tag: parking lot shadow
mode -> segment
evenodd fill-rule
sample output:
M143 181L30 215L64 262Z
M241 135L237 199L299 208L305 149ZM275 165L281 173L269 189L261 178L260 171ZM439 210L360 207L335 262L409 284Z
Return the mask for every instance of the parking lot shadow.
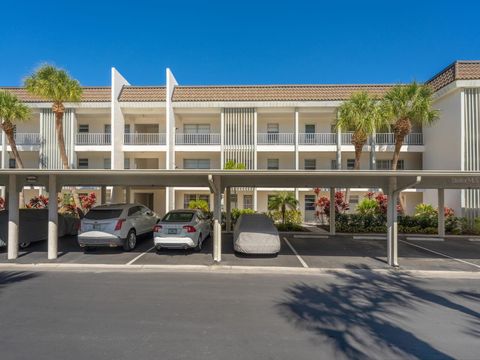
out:
M276 304L278 313L290 323L299 328L311 332L314 336L315 341L331 346L340 357L363 359L375 357L381 354L381 358L410 358L449 359L453 358L428 341L420 338L415 333L400 325L408 320L407 312L416 312L421 305L427 307L440 318L447 312L452 311L469 320L463 336L469 336L468 341L478 341L478 328L480 313L465 305L453 301L440 293L428 290L422 286L423 282L404 273L394 273L383 274L372 272L368 266L349 266L350 272L330 272L335 276L334 280L321 287L314 286L301 282L293 285L285 289L285 297ZM469 293L462 296L477 298L479 293ZM432 327L432 336L439 337L442 343L440 334L434 334L438 330Z
M10 285L16 283L32 279L39 276L39 274L37 273L20 271L4 271L0 272L0 292L1 294L1 290Z

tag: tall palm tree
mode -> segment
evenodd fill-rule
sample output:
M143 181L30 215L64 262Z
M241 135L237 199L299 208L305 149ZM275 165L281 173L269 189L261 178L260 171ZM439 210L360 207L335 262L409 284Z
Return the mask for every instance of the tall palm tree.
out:
M18 121L26 121L30 119L31 113L30 109L13 94L6 91L0 91L0 119L1 121L0 126L5 133L10 146L18 168L23 169L23 162L17 148L14 133L14 123Z
M351 95L350 99L344 102L339 108L339 116L336 123L336 129L340 128L349 131L353 131L351 142L354 146L355 152L355 161L354 170L360 169L360 160L364 145L366 144L369 137L377 129L385 127L386 123L384 116L380 116L380 108L378 100L371 97L368 93L363 91Z
M297 200L292 192L280 192L271 197L268 203L268 210L273 211L280 210L282 217L282 223L285 224L285 218L287 207L295 210L298 204L298 200Z
M396 170L399 158L401 148L407 135L411 133L412 129L412 125L426 126L430 125L437 119L439 114L438 110L432 109L432 91L430 87L414 82L408 85L398 85L394 87L385 94L382 104L383 112L392 125L395 139L395 149L392 164L392 170Z
M27 90L33 94L52 102L52 110L55 115L55 123L57 139L61 158L64 170L70 168L66 151L63 129L63 120L65 109L64 102L77 102L81 100L82 93L82 89L78 81L72 78L65 70L57 68L51 65L46 64L37 69L35 73L25 79L24 84Z

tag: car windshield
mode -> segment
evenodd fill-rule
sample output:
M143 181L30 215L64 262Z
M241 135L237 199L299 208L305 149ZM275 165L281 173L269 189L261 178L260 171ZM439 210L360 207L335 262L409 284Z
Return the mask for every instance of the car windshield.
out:
M191 222L192 219L194 215L194 213L190 212L171 212L166 214L162 220L162 222Z
M91 209L85 216L86 219L95 220L99 220L112 219L120 217L122 210L120 209Z

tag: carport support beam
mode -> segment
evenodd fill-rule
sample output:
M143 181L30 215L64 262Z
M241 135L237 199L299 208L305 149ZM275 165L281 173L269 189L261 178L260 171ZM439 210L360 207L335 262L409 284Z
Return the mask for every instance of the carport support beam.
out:
M444 235L445 237L445 214L444 210L445 206L444 195L444 189L438 189L438 235L443 237Z
M19 231L19 195L17 187L16 176L14 175L9 175L8 196L8 259L11 260L17 259L18 255Z
M221 181L221 177L209 175L208 180L210 189L214 196L213 207L213 258L215 263L220 263L221 261L222 242L221 235L221 219L222 215L221 208L221 196L222 192Z
M232 225L231 220L231 189L232 188L228 187L226 189L225 201L226 221L226 231L230 231L232 230L231 225Z
M48 212L48 259L53 260L57 259L58 253L58 209L57 186L57 180L55 175L49 175L49 184L48 191L49 195Z
M330 196L329 215L330 213L329 219L330 231L330 235L335 235L336 229L335 209L335 188L330 188Z
M105 204L107 203L106 194L106 186L101 186L101 204Z

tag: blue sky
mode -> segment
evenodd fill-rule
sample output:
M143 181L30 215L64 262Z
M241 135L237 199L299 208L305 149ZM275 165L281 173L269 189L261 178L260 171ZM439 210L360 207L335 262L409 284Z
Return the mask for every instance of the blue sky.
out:
M171 67L180 84L201 84L390 83L426 80L456 59L480 60L480 30L479 22L480 2L476 1L281 1L244 0L240 1L148 1L144 0L128 1L64 1L37 0L10 2L2 7L0 50L0 85L20 85L23 77L31 72L41 63L49 62L66 69L84 85L109 85L110 67L115 66L132 85L164 85L166 67Z

